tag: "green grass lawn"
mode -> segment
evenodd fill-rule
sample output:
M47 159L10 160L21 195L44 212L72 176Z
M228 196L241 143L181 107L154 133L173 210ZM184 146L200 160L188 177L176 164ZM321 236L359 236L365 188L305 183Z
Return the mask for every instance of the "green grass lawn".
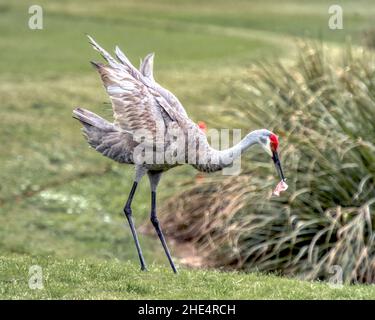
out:
M7 258L0 258L1 284L0 291L3 298L11 298L24 299L28 298L39 299L181 299L373 299L375 295L375 286L356 285L339 287L333 287L326 283L309 282L283 278L271 275L232 273L216 271L181 269L178 275L173 274L170 269L156 265L149 265L149 272L141 272L138 266L131 262L107 261L101 262L75 259L59 260L47 257L41 258L11 256ZM32 264L42 266L43 284L43 289L30 289L28 285L29 277L29 268Z
M254 62L277 58L288 59L292 57L296 39L308 36L321 39L332 47L341 46L346 35L350 35L355 43L360 43L360 33L368 28L375 10L371 0L357 2L341 1L345 14L345 30L334 32L327 28L329 1L287 1L280 5L278 1L184 1L71 1L37 1L44 8L44 30L34 31L27 28L28 7L35 2L30 0L12 1L0 0L0 102L0 236L1 276L0 297L7 298L92 298L169 298L356 298L375 297L372 287L347 287L342 290L332 290L325 285L267 276L184 270L176 277L160 266L167 264L160 244L152 237L141 235L141 242L148 262L155 264L148 274L139 273L136 265L137 257L132 238L122 213L122 208L130 189L133 173L132 168L115 164L89 149L80 132L80 126L70 115L75 106L85 107L111 119L111 108L98 76L87 62L101 59L87 43L85 33L89 33L110 52L117 44L136 63L149 52L155 52L155 71L157 80L178 96L193 119L209 121L206 110L219 109L230 103L230 89L226 84L240 77L246 66ZM160 189L159 202L180 189L194 178L194 170L183 166L164 175ZM138 227L148 221L149 201L148 182L144 180L132 206ZM46 290L28 291L24 278L30 264L36 262L46 268ZM134 264L124 263L130 259Z

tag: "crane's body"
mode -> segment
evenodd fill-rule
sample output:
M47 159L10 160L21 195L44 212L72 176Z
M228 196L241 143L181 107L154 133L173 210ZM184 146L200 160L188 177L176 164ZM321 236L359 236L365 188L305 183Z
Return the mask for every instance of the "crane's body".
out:
M204 133L188 116L180 101L169 91L158 84L153 78L153 54L149 54L141 63L139 70L135 68L117 46L115 51L118 61L111 56L89 36L92 46L99 51L108 64L92 63L99 73L112 103L114 122L110 122L92 112L82 108L76 108L73 112L73 117L79 120L83 125L83 132L90 146L102 154L120 163L135 165L135 177L129 197L124 208L124 212L127 218L133 235L140 260L142 270L147 270L132 218L131 203L139 182L146 173L149 177L151 190L151 221L161 241L170 263L173 271L177 272L159 224L156 213L156 190L163 172L182 164L190 164L200 171L209 172L217 171L231 165L233 161L254 144L260 144L272 157L283 181L284 178L277 153L277 138L271 131L264 129L256 130L248 134L237 145L225 150L216 150L210 146ZM182 138L179 147L183 153L179 161L167 154L177 135ZM151 151L151 156L145 162L144 149Z

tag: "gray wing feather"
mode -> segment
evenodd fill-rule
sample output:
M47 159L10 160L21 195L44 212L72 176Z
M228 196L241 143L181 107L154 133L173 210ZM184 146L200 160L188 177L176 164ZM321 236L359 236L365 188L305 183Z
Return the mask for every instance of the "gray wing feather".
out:
M188 118L186 111L181 103L175 95L160 85L154 80L153 73L153 69L154 53L149 53L144 59L141 63L140 67L140 71L143 76L149 79L153 88L170 104L172 108L173 108L182 116Z
M161 124L159 123L162 118L160 108L167 113L171 120L175 121L179 121L179 115L170 105L166 99L154 89L149 78L143 76L130 62L130 61L120 49L116 46L116 55L120 63L113 59L110 54L98 45L92 37L88 37L95 50L99 51L109 65L104 65L97 63L93 64L98 70L102 78L103 83L111 99L115 118L115 124L119 124L124 130L141 129L150 129L154 131L156 123Z
M150 53L145 57L143 61L141 61L140 67L140 71L143 76L149 78L154 84L155 82L153 75L153 67L154 53Z

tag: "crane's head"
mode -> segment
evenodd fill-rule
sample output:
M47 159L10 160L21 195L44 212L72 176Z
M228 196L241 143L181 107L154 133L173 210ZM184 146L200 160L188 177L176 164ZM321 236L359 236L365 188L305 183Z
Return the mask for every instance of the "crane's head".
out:
M284 176L283 172L278 153L278 149L279 143L278 136L271 132L267 130L265 134L261 136L259 140L262 147L267 153L271 156L276 168L278 174L281 180L284 181L286 180Z

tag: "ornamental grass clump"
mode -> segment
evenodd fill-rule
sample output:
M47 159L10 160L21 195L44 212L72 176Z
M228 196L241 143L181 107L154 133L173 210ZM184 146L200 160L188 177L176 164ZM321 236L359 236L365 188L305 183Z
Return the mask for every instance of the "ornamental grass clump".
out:
M249 129L268 127L280 136L281 157L290 188L279 198L271 197L271 190L277 180L272 163L259 150L242 159L242 173L238 176L228 176L216 175L192 186L189 191L174 196L165 203L163 222L166 233L180 242L192 242L207 265L251 271L275 272L305 279L329 279L336 276L346 282L375 283L375 60L371 53L349 49L343 51L342 56L325 56L326 52L318 46L301 43L297 62L293 65L282 63L257 65L243 80L231 82L231 109L217 119L222 127Z

